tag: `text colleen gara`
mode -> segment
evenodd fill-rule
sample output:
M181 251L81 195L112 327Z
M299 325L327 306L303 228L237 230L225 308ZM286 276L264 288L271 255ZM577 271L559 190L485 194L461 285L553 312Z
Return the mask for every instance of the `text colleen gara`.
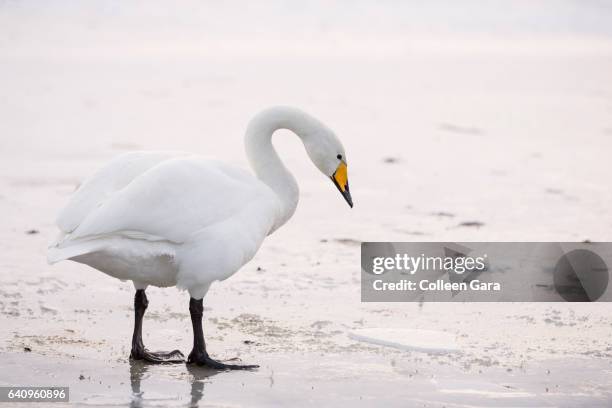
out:
M418 281L413 281L404 279L396 282L386 282L382 280L374 280L372 284L374 290L379 291L465 291L469 290L474 291L501 291L501 284L497 282L484 282L477 280L473 280L469 282L450 282L439 279L434 281L425 279Z

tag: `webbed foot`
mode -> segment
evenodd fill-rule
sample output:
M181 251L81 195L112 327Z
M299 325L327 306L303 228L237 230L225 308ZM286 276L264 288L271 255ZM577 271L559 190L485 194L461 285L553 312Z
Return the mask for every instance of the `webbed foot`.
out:
M130 358L136 360L143 360L151 363L162 364L173 364L182 363L185 361L183 353L178 350L175 350L168 352L159 351L155 352L147 351L149 350L142 348L144 349L133 349L130 355Z
M189 356L187 362L189 364L196 364L199 366L204 366L212 369L223 370L253 370L259 368L259 365L251 365L231 364L227 364L213 359L206 353L192 351Z

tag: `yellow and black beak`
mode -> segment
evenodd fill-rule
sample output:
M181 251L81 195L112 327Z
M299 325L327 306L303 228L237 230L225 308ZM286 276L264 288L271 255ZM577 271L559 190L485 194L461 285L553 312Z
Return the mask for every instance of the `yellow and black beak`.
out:
M334 184L338 189L351 208L353 207L352 199L349 188L348 180L347 167L346 163L341 162L334 173L331 177Z

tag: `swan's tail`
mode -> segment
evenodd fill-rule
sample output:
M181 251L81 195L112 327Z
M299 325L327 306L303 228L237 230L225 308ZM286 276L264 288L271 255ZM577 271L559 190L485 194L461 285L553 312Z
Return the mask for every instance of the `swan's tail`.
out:
M66 260L84 253L82 250L76 249L79 247L60 248L56 246L48 247L47 256L47 262L51 265L61 261Z
M119 249L119 253L129 253L133 251L150 256L169 256L173 258L175 255L175 243L156 236L135 231L124 231L120 234L108 235L95 235L87 237L75 238L69 234L61 233L55 242L48 247L47 256L47 260L50 265L65 260L69 260L82 255L90 254L101 251L110 251L117 254L117 248L124 248L123 252Z
M66 260L95 251L95 250L99 249L100 243L92 240L80 241L79 240L73 241L67 238L65 234L61 233L57 240L48 247L47 254L47 262L51 265L61 261Z

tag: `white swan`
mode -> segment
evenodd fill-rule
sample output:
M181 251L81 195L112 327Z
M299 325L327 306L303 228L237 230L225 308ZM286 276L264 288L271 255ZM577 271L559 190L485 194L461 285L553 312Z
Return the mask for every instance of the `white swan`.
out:
M249 123L245 137L246 153L255 175L224 163L185 153L149 152L136 152L121 155L83 183L57 218L57 225L61 231L59 239L48 248L48 263L71 260L88 265L118 279L132 280L136 289L135 302L135 323L131 354L132 358L162 363L184 361L180 351L152 353L146 350L142 342L142 320L148 302L144 291L148 285L163 287L176 286L189 291L191 316L194 333L194 346L187 362L223 369L256 367L225 364L211 359L206 350L202 329L202 301L212 282L230 277L253 257L266 237L285 223L294 213L300 195L294 178L281 161L271 142L272 134L279 129L289 129L300 137L310 158L320 171L331 179L351 207L352 201L348 184L346 155L341 143L331 130L315 118L297 109L288 107L275 107L262 111Z

